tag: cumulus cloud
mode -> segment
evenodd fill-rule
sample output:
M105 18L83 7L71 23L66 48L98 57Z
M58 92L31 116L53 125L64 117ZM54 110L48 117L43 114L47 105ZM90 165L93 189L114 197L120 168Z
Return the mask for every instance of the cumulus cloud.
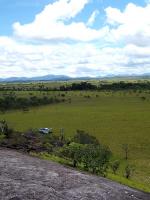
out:
M108 24L112 26L110 33L110 37L112 41L122 41L125 43L131 43L140 46L145 46L150 45L150 4L148 4L144 7L141 7L136 5L132 3L129 3L126 7L124 11L122 13L119 9L110 7L106 8L106 10L107 20Z
M17 36L31 39L35 39L60 41L67 40L84 41L84 42L93 40L98 39L105 36L108 31L108 27L105 27L99 30L92 29L86 26L86 24L82 22L71 22L68 24L66 24L67 21L73 18L80 13L89 2L91 0L79 0L81 1L73 0L61 0L57 1L52 4L47 5L41 13L37 14L33 22L31 23L22 25L18 22L17 22L13 24L14 34ZM92 15L97 15L95 11L95 14ZM93 21L95 19L91 19L90 21L92 20ZM91 18L96 17L94 16Z
M1 64L0 71L1 77L14 76L37 76L49 74L63 74L71 76L104 76L112 74L115 75L122 74L131 74L150 73L150 56L149 58L150 47L138 47L134 45L128 45L123 48L115 48L111 47L99 48L93 44L89 43L84 43L68 44L61 43L57 45L51 44L52 45L46 44L25 44L6 37L0 37L0 56Z
M87 23L81 22L83 21L77 22L73 20L85 7L91 0L82 0L78 1L74 0L59 0L46 6L43 11L36 15L34 21L28 24L20 24L20 22L15 22L13 25L14 35L24 38L34 40L39 40L60 41L65 41L69 40L87 42L95 40L107 41L112 42L116 42L120 41L124 43L124 44L129 43L135 44L141 46L150 45L150 4L148 3L145 7L141 7L136 5L130 2L123 11L116 8L109 7L105 9L107 22L105 26L98 29L90 28L98 17L99 11L97 10L93 11Z
M28 24L21 25L19 22L13 24L15 37L0 37L0 71L1 77L14 76L37 76L49 74L63 74L71 76L103 76L112 75L137 74L150 73L150 4L147 4L144 8L131 3L122 11L116 8L109 7L105 9L106 15L106 25L98 30L90 27L98 18L98 11L93 11L87 23L82 22L75 22L74 19L85 7L91 0L59 0L46 6L42 12L36 15L34 21ZM68 42L68 40L73 40L74 42Z

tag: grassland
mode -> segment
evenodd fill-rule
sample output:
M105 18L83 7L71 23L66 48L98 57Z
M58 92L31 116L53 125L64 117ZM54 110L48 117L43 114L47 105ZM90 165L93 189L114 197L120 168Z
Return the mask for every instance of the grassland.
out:
M10 126L20 131L24 131L31 128L35 129L42 127L52 127L55 134L59 134L61 128L64 128L65 134L68 137L73 136L77 129L85 130L87 132L95 136L103 143L109 146L114 154L114 159L118 159L121 160L121 167L118 176L123 176L123 169L126 163L124 159L124 153L122 149L122 144L129 144L129 160L128 162L134 165L136 170L132 178L133 181L142 185L141 188L150 187L150 91L135 92L131 91L109 92L84 91L64 92L42 92L34 91L32 94L38 96L46 94L50 96L59 96L65 93L65 98L67 99L71 98L71 102L67 101L63 103L29 109L29 112L17 111L10 111L0 115L0 120L3 119L7 120ZM21 91L16 93L16 95L25 96L32 95L31 92ZM109 177L118 181L119 177L111 175ZM142 100L143 95L147 99Z

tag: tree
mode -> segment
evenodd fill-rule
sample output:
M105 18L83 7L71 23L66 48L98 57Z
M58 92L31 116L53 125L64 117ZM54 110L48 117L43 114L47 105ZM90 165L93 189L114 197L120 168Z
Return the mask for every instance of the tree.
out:
M115 160L115 161L110 164L112 165L110 165L112 170L115 175L117 171L118 170L120 165L120 161L119 160Z
M73 143L71 143L68 145L66 145L60 149L60 155L62 155L62 156L71 160L72 160L73 166L74 167L76 167L79 162L81 162L82 146L82 144L80 144L72 142Z
M47 142L48 143L43 143L42 148L43 146L43 150L49 153L51 153L53 150L53 145Z
M144 101L147 99L145 98L147 97L143 96L140 98Z
M128 180L130 178L134 171L135 170L133 166L128 164L127 164L125 168L125 176Z
M89 171L92 171L93 173L100 174L104 176L106 176L107 171L110 157L111 156L111 152L107 147L100 145L84 145L82 150L83 150L82 154L81 155L81 159L84 166L84 170L85 169Z
M124 144L123 143L122 148L125 154L125 159L128 160L129 149L129 145L128 144Z
M13 132L14 131L10 128L8 126L7 122L5 120L1 120L3 121L0 121L0 132L4 134L6 137L6 138L10 138Z
M72 161L73 167L77 167L78 164L80 164L80 166L83 166L85 170L90 171L93 173L98 174L102 174L100 175L106 176L107 171L109 164L109 160L111 155L111 151L106 147L101 145L87 144L81 144L73 142L68 145L66 145L60 149L60 155L64 157L66 159L68 159Z

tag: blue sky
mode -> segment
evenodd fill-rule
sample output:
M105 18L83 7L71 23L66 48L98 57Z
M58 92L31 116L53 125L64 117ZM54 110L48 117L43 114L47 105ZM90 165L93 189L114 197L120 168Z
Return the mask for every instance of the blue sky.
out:
M136 0L51 0L0 0L0 73L2 77L15 76L36 76L50 74L63 74L73 76L98 76L136 74L150 73L150 1Z

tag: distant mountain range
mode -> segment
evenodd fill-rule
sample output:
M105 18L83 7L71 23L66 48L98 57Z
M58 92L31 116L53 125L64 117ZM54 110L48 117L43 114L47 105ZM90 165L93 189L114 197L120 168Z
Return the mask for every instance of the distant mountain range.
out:
M143 74L141 75L132 75L128 76L128 75L121 76L117 75L119 76L112 75L103 77L98 76L100 77L78 77L74 78L69 76L61 75L49 75L33 77L14 77L4 78L0 78L0 82L28 82L45 81L63 81L80 80L101 80L118 79L124 80L129 79L150 79L150 74Z
M45 76L29 77L14 77L4 78L0 78L0 82L22 82L37 81L66 81L71 80L71 77L63 75L45 75Z

